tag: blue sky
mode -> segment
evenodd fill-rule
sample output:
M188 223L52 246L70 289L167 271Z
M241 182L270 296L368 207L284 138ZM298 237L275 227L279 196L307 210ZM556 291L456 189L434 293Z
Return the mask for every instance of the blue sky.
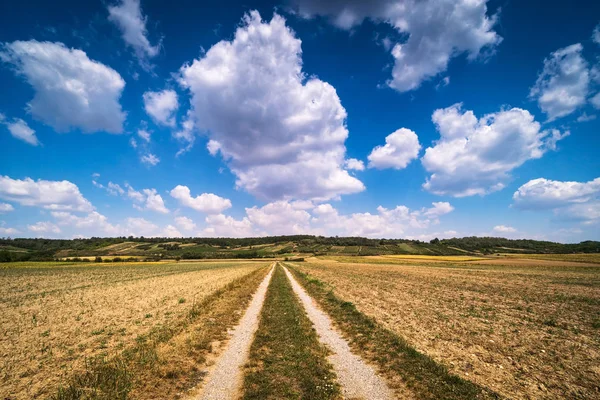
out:
M219 7L188 2L120 1L4 2L0 5L0 236L22 237L157 236L239 236L303 233L427 239L438 237L485 235L575 242L600 239L600 139L598 134L600 101L600 4L588 0L573 3L446 0L442 1L384 0L370 2L297 0L278 2L229 2Z

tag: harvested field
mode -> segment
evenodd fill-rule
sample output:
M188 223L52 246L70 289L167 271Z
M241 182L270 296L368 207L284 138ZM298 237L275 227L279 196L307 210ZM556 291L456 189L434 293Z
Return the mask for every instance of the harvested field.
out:
M194 305L231 282L267 265L267 263L239 262L224 263L161 263L61 264L56 263L8 264L0 270L0 325L2 329L0 340L0 398L27 399L51 396L59 384L65 383L73 373L82 369L86 360L101 354L112 355L135 344L136 340L156 328L174 326L187 317Z
M470 264L455 266L439 264L399 265L333 262L312 261L294 264L297 269L332 286L337 296L356 305L359 310L407 340L409 344L448 368L450 372L509 398L597 398L600 393L600 268L574 263L564 267L540 261L538 265L515 265L513 258L509 266Z

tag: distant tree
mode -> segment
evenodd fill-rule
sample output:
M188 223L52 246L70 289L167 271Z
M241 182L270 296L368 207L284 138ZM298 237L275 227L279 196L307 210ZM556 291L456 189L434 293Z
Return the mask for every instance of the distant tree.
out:
M103 257L97 256L96 255L94 262L99 263L101 263L103 261L102 258Z
M435 238L431 240L430 243L431 244L439 244L440 240L437 238Z

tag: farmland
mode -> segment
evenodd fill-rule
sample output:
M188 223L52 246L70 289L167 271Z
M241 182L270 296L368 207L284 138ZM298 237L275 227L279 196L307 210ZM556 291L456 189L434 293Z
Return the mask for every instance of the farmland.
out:
M416 264L392 258L388 261L366 257L340 261L312 259L308 262L293 264L295 268L314 280L322 282L344 301L353 303L360 312L375 319L377 323L406 340L408 344L447 368L450 372L509 398L594 398L599 394L600 336L600 267L597 256L585 258L586 263L573 263L569 257L552 256L553 261L537 260L533 266L530 259L493 260L494 264L486 264L486 260L432 260L429 264L423 258Z
M152 399L161 398L204 399L206 387L220 388L226 378L234 398L340 398L357 391L351 398L396 398L418 399L573 398L599 397L600 333L600 257L596 254L464 254L455 255L387 254L360 256L338 253L291 258L235 260L117 262L108 254L109 262L96 262L94 254L89 261L12 262L0 264L0 397L13 400L36 398L63 399ZM222 362L230 346L237 343L247 350L247 356ZM125 256L133 250L130 242L111 247ZM373 378L371 396L358 393L367 388L365 375ZM258 248L286 249L288 244L267 244ZM237 378L220 370L222 363L237 373ZM339 366L349 362L359 363L355 370ZM307 309L312 298L320 311ZM359 373L358 377L344 376L345 371ZM263 300L255 299L262 286ZM354 389L352 382L364 382ZM254 317L245 315L252 308Z
M58 386L68 384L70 377L84 370L85 361L101 355L114 355L134 345L142 338L162 327L179 327L194 307L227 285L264 267L266 262L182 263L127 263L95 264L51 263L5 264L0 270L0 324L2 331L0 342L0 397L14 399L44 398L52 395Z

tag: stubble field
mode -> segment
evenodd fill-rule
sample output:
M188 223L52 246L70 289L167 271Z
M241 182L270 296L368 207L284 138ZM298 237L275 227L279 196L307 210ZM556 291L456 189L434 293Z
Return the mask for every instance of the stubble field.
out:
M522 260L511 257L505 260L434 259L429 264L425 258L410 261L399 257L371 257L329 260L311 259L294 267L333 288L335 295L354 304L362 312L406 340L412 346L447 368L450 372L509 398L599 398L600 392L600 265L594 265L598 258L585 257L586 264L573 262L573 256L563 260L553 255L550 262L533 258Z
M68 383L70 377L84 369L85 362L101 354L113 355L135 344L139 338L160 327L177 325L189 315L191 309L213 293L239 278L246 276L267 264L263 262L181 262L177 263L62 264L50 263L7 264L0 269L0 398L17 399L46 398L54 394L58 386Z

